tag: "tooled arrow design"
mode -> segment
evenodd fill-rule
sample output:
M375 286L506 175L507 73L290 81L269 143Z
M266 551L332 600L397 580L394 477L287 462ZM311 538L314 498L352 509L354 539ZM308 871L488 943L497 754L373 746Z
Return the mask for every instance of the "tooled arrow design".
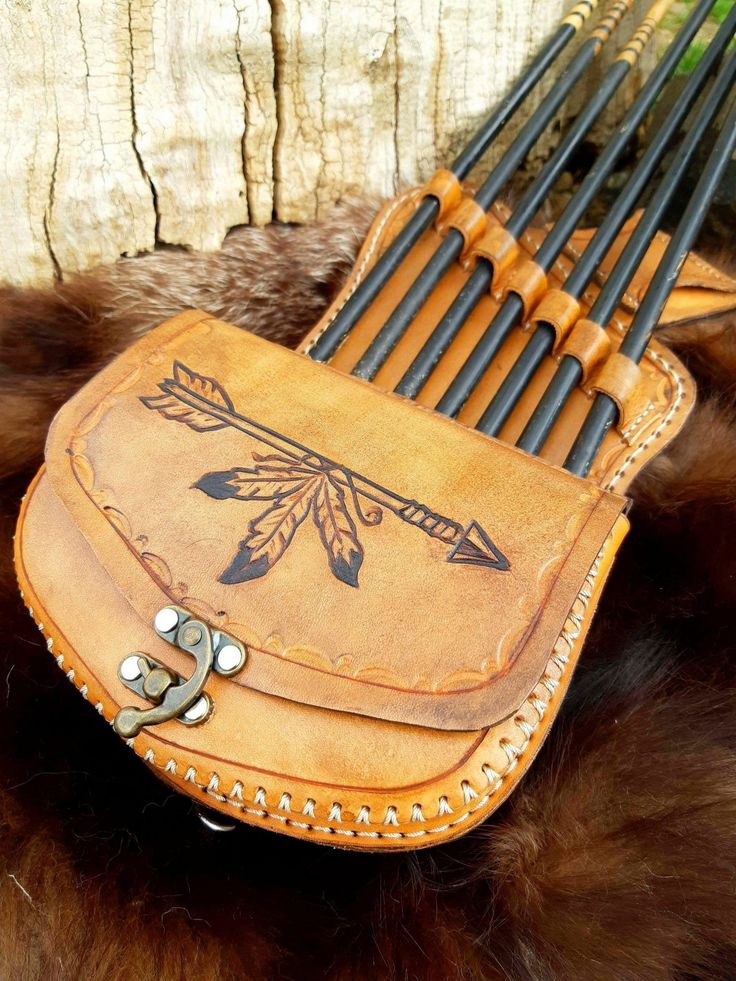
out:
M489 567L506 572L510 563L475 519L464 525L435 512L422 503L401 496L362 475L257 422L238 413L224 387L214 378L201 375L176 361L171 376L159 384L160 395L141 397L143 405L198 432L210 432L230 427L258 441L276 452L266 455L252 452L254 466L206 473L194 485L212 498L269 502L266 509L248 523L247 534L227 569L219 577L222 583L233 584L264 576L285 552L300 525L311 514L325 549L332 574L347 584L356 586L364 552L356 531L356 519L366 527L380 524L383 508L451 548L446 557L449 562ZM366 510L362 500L372 502Z

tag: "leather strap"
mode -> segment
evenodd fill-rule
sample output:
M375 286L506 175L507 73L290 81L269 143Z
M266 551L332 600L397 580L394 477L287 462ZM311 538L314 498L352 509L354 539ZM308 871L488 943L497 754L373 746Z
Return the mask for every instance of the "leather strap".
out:
M519 254L520 247L516 239L502 225L489 223L487 228L476 242L466 257L463 264L470 271L476 267L479 256L485 259L493 266L493 274L492 287L501 283L510 271Z
M547 276L543 269L532 259L528 258L517 264L512 270L503 286L501 293L502 300L506 299L511 292L517 294L523 303L523 318L527 319L545 294L547 287Z
M642 374L640 366L626 355L617 352L606 359L600 368L591 386L591 390L601 392L609 396L616 404L619 410L619 418L617 424L618 431L625 437L632 426L647 409L650 401L642 383Z
M436 222L437 231L443 236L449 228L454 228L462 234L464 241L463 257L467 254L485 231L487 223L487 213L471 197L465 197L445 218Z
M694 400L694 386L677 358L653 339L642 361L642 378L652 406L642 422L627 438L611 428L599 457L593 478L604 484L612 480L616 490L625 490L639 471L679 430ZM434 226L425 233L422 246L405 259L392 284L392 289L382 291L330 361L332 367L349 374L396 305L396 296L407 290L426 264L428 254L442 241ZM376 385L385 390L395 389L431 332L472 273L457 261L426 302L412 329L385 362ZM424 187L405 193L384 207L358 259L355 271L328 312L299 348L306 353L414 210ZM433 409L447 389L448 381L458 372L498 311L497 288L484 293L461 331L422 388L416 401ZM688 289L680 278L675 293L678 297L677 319L691 319L736 305L736 283L715 269L702 269L703 260L693 256L682 269L688 285L701 276L709 282L704 288ZM498 389L500 382L526 346L529 337L521 330L512 330L497 355L495 370L486 372L460 414L459 422L473 428ZM554 427L540 455L549 462L561 466L569 451L571 441L590 408L588 387L602 358L592 358L587 385L575 387L568 403L564 421ZM507 438L513 442L526 425L546 387L562 345L552 358L546 357L543 368L534 374L508 423ZM582 229L549 272L549 288L561 288L575 260L588 244L593 233ZM534 227L519 236L519 257L533 257L545 230ZM618 310L609 328L612 350L616 350L631 319L628 310ZM509 220L507 206L497 203L490 210L487 229ZM596 283L581 299L583 317L596 294ZM616 244L620 253L634 228L634 223L621 233Z
M608 357L611 347L610 336L603 327L591 320L583 318L578 320L559 351L561 357L570 356L576 359L582 367L582 383L586 385L593 370Z
M551 288L543 296L531 315L528 327L532 328L541 322L549 324L555 329L555 341L554 350L556 351L565 340L578 319L581 309L579 301L561 289Z
M438 169L423 189L422 197L432 196L437 199L439 206L437 221L441 221L450 212L458 206L462 199L462 189L459 181L453 173L446 169Z

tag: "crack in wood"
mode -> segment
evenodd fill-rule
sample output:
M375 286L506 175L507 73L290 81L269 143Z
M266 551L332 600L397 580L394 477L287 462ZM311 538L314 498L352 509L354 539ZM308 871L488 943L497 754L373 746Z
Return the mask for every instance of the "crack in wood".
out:
M190 0L103 0L65 5L39 0L31 6L10 5L0 23L0 37L6 68L0 80L0 210L10 237L0 257L0 280L21 285L47 283L63 272L80 270L165 243L201 249L216 249L229 229L244 222L305 221L324 216L334 202L353 191L392 196L398 185L420 181L449 159L505 90L530 53L554 25L570 0L504 0L480 7L467 0L360 0L350 5L321 0ZM495 159L518 127L513 122L487 158Z

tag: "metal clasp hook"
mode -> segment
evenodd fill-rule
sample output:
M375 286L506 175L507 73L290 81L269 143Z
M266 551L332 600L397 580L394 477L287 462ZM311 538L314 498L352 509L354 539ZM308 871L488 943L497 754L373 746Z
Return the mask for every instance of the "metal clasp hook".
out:
M113 724L116 732L124 738L133 738L145 726L155 725L175 718L184 724L195 725L204 722L211 714L213 707L212 698L203 690L212 669L221 675L230 676L243 669L247 655L244 646L237 640L219 631L213 630L204 622L194 618L182 607L170 606L159 611L154 620L154 628L159 636L195 658L195 669L187 680L140 652L129 655L121 662L117 675L127 688L154 704L152 708L122 707L116 715Z

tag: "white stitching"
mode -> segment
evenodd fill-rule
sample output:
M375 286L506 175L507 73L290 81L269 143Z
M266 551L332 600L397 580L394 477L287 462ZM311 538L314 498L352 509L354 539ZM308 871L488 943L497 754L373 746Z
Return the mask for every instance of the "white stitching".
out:
M386 813L383 823L385 825L392 825L398 827L397 808L393 805L388 805Z
M454 813L453 808L450 806L446 796L442 795L444 796L440 796L438 803L438 816L450 813Z
M543 718L546 711L546 703L539 699L535 697L530 699L530 703L537 713L540 720Z
M664 357L648 347L646 355L663 369L675 387L676 391L675 398L658 425L629 455L615 472L603 489L612 490L633 463L637 459L671 422L674 416L680 409L685 397L685 385L684 380ZM619 319L612 322L621 332L625 332L625 328Z
M637 427L655 407L653 403L649 402L639 415L630 421L629 425L620 433L626 440L632 435Z
M481 768L488 782L489 789L492 794L494 792L500 787L503 782L503 778L500 774L487 764L483 764Z
M451 821L440 826L409 831L379 831L355 830L306 823L267 809L265 788L257 787L253 803L262 806L258 808L249 807L242 802L243 783L236 779L228 796L214 793L215 788L219 788L219 776L213 772L207 785L199 784L195 767L190 765L182 780L195 784L203 793L218 797L218 801L229 804L248 816L268 818L299 829L357 838L411 839L427 835L440 834L466 821L476 812L484 807L498 791L507 777L513 772L529 744L529 738L520 746L516 746L503 736L498 742L510 762L501 775L486 764L480 766L489 783L488 791L479 797L467 780L461 781L461 791L475 802ZM606 540L594 561L575 602L587 607L592 585L599 573L601 559L609 540ZM559 638L571 649L582 628L582 617L571 610L567 617ZM143 757L145 761L175 775L176 762L170 759L162 766L156 762L154 751L149 746ZM389 804L383 825L400 828L397 807ZM455 813L444 795L438 799L438 816ZM545 674L539 681L553 695L560 682ZM369 824L369 809L363 805L355 822ZM309 797L302 814L314 815L315 802ZM133 748L136 740L128 739L125 743ZM537 697L531 696L526 700L533 705ZM332 809L339 808L341 817L341 805L335 802ZM532 733L537 729L530 726Z
M425 820L421 804L415 802L412 806L410 821L414 822L424 822Z
M528 741L532 736L535 728L532 726L522 718L516 718L514 721L517 726L522 732ZM552 659L557 665L557 658ZM560 671L562 671L563 667L559 667Z
M466 779L461 782L461 788L463 795L464 802L467 803L478 798L478 794L472 786Z
M500 744L509 761L509 767L506 771L507 774L510 768L512 768L516 766L519 759L526 747L528 741L524 743L522 747L518 747L508 740L501 738Z
M688 259L707 273L712 276L717 281L721 281L728 286L727 292L733 292L734 288L734 280L722 271L708 263L698 255L694 253L690 253Z
M548 691L550 695L554 695L555 691L558 686L558 681L554 679L545 676L542 680L542 683Z

